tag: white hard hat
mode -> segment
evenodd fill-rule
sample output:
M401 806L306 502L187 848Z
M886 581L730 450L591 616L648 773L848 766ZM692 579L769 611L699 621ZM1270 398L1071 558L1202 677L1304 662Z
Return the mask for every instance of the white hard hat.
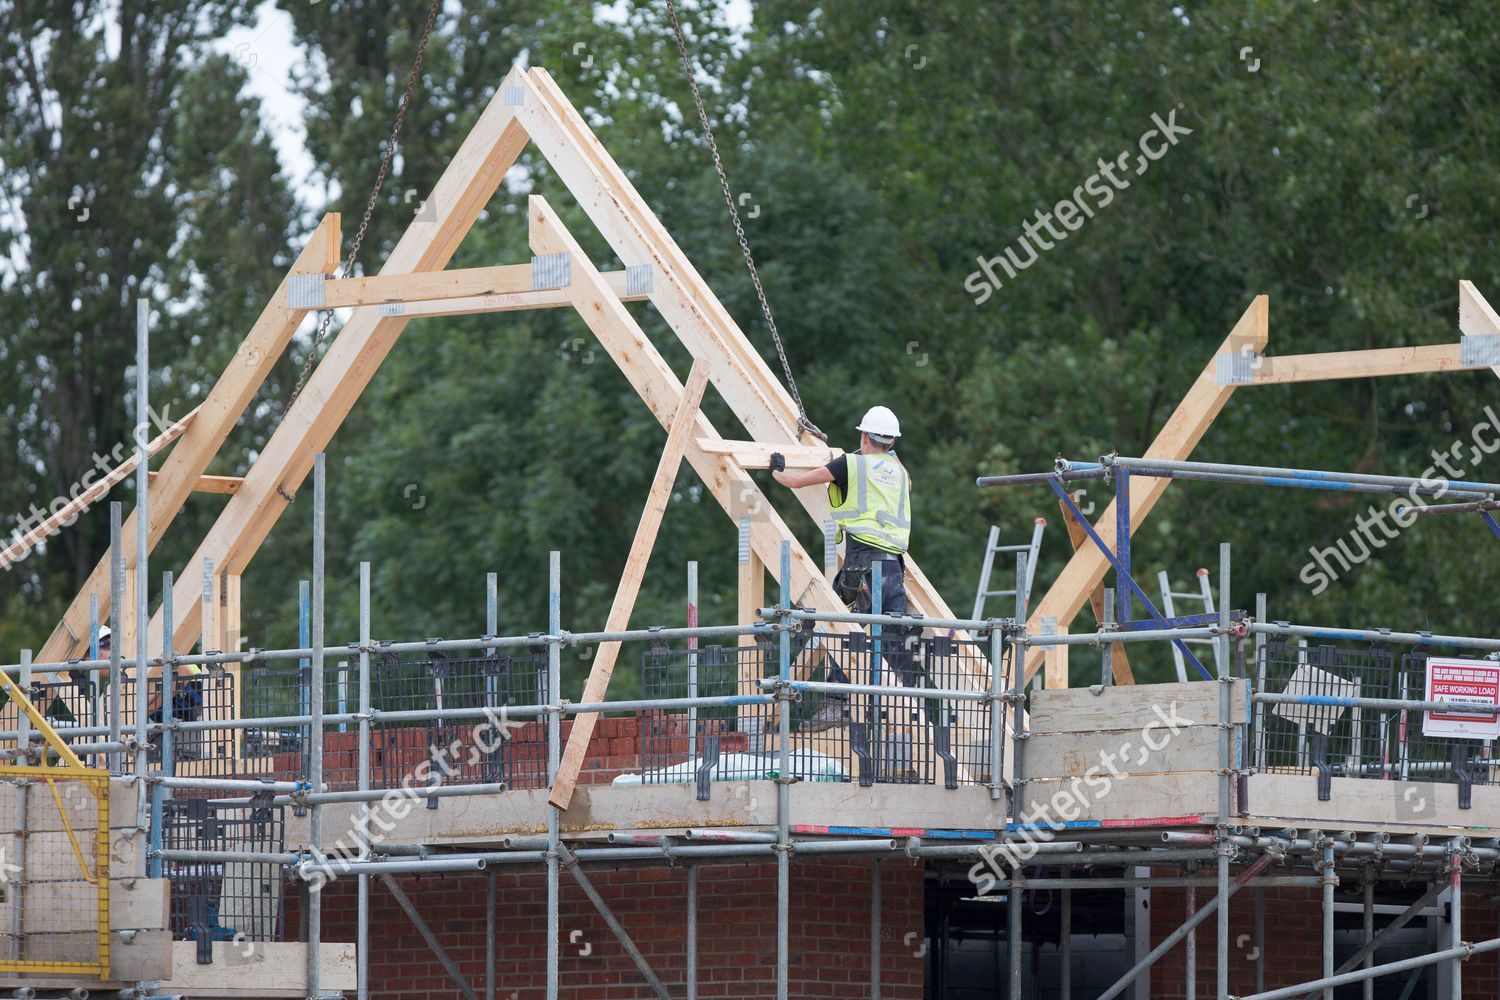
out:
M878 405L869 409L864 416L856 429L862 432L888 438L895 438L900 436L900 428L898 419L888 407Z
M100 627L97 638L100 643L111 638L112 631L108 625Z

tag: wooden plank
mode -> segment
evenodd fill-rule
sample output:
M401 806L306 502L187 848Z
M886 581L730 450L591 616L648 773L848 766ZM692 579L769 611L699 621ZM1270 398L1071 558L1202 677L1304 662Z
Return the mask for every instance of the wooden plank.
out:
M1460 280L1459 285L1459 325L1461 333L1472 336L1489 335L1500 335L1500 316L1470 280Z
M216 648L222 651L239 651L241 644L241 575L220 572L218 590L220 606L217 618L219 633L216 641L210 643L209 648ZM239 663L225 665L227 669L236 677L235 687L237 703L239 695Z
M1235 385L1218 385L1216 358L1210 360L1145 453L1146 458L1186 460L1233 393ZM1100 584L1110 564L1094 545L1078 549L1034 609L1028 627L1031 632L1039 631L1042 617L1055 617L1059 624L1071 623L1094 588ZM1242 351L1263 352L1268 340L1268 296L1260 295L1254 299L1215 354ZM1139 529L1172 480L1144 477L1133 482L1130 519L1131 531ZM1111 500L1094 528L1108 546L1115 545L1115 507ZM1028 681L1042 665L1042 649L1033 647L1025 658L1025 677Z
M6 569L26 556L35 545L50 536L104 498L113 487L131 475L138 465L136 452L132 450L129 456L106 475L88 484L78 495L0 552L0 569ZM184 434L197 412L196 408L147 443L147 458L152 457ZM148 476L154 477L158 473L148 472ZM105 613L101 608L101 621Z
M823 445L801 445L699 438L698 445L703 451L709 454L729 456L743 468L761 470L770 468L770 457L773 452L780 452L786 460L786 467L790 469L809 469L821 467L844 453L842 449Z
M76 879L78 868L69 850L72 880L54 881L51 871L43 869L34 870L28 863L27 877L33 884L23 898L23 927L26 933L97 932L99 920L99 894L93 884ZM169 929L169 879L143 879L130 877L110 879L108 902L110 929ZM49 856L50 868L58 868L56 862Z
M283 307L284 294L275 293L245 337L235 355L196 412L192 422L165 462L149 495L148 552L154 548L280 356L307 312ZM110 609L110 554L106 551L37 656L39 662L55 662L79 656L85 647L91 593L98 596L100 620L107 621ZM339 265L340 215L331 213L325 215L281 282L283 290L293 275L333 272ZM132 512L121 527L122 552L127 570L135 567L136 514ZM184 595L195 586L190 572L178 575ZM151 633L159 648L161 630ZM178 604L185 615L191 603ZM189 566L203 566L201 556ZM119 647L134 652L134 643Z
M1087 733L1132 727L1140 729L1150 725L1162 729L1167 718L1175 719L1178 726L1217 725L1219 717L1219 681L1195 682L1034 691L1031 700L1031 733ZM1237 682L1232 686L1231 717L1234 722L1247 722L1245 682Z
M203 475L191 486L191 492L229 495L237 492L243 481L242 477ZM147 479L153 482L160 476L160 472L150 471Z
M1459 284L1459 325L1461 334L1472 336L1480 336L1500 334L1500 317L1471 281L1461 280ZM1491 370L1500 377L1500 366L1491 366Z
M605 631L620 631L628 628L630 616L691 434L693 430L708 377L707 366L701 361L695 361L678 403L648 496L627 557L605 627ZM560 809L567 809L598 719L599 713L583 713L575 716L553 785L549 801ZM587 704L604 700L621 645L618 641L599 645L583 690L582 700Z
M307 942L212 942L212 964L200 965L196 959L197 942L180 941L173 944L173 959L170 980L162 983L160 990L163 994L188 994L195 998L216 998L305 997L307 989ZM354 943L325 943L318 951L319 985L323 991L353 991L356 987L356 955Z
M1458 809L1457 784L1436 782L1397 782L1333 776L1331 801L1318 801L1316 776L1309 774L1253 774L1248 777L1248 814L1255 819L1268 818L1267 826L1316 826L1328 829L1376 829L1473 834L1477 825L1492 826L1494 817L1500 814L1500 786L1475 784L1472 788L1472 809Z
M1024 785L1022 817L1027 822L1086 821L1165 821L1160 825L1181 825L1187 817L1210 824L1218 808L1218 776L1209 771L1157 775L1147 774L1118 779L1097 780L1093 786L1081 779L1031 780Z
M191 611L198 585L193 567L201 567L205 556L212 557L217 570L240 575L289 502L281 494L294 495L310 471L317 452L323 450L405 328L407 320L401 316L381 316L374 310L357 310L341 330L247 473L240 491L232 496L178 578L174 595L174 647L180 652L191 648L198 638L199 616ZM506 78L437 183L427 202L437 209L433 217L413 220L380 271L383 275L441 270L448 262L526 143L526 134L502 96L523 74L515 68ZM159 605L150 628L151 642L159 644L162 631ZM283 298L273 300L279 309Z
M370 276L330 280L324 284L324 308L345 308L411 301L437 300L529 292L533 290L532 269L530 263L415 273L383 273Z
M1067 689L1070 683L1070 645L1056 645L1047 650L1044 659L1044 685L1047 690ZM1057 625L1057 634L1062 635L1070 634L1067 625Z
M436 316L471 315L570 307L571 302L565 289L559 288L431 300L409 300L402 303L399 313L408 319ZM627 291L627 275L623 270L608 270L601 273L622 302L639 302L648 300L650 294L642 292L632 293ZM361 309L376 310L378 306L362 306Z
M107 982L120 984L164 980L173 973L173 944L170 931L162 929L112 930L109 944L110 971ZM26 940L26 958L33 960L77 960L82 956L94 957L98 947L96 934L87 932L32 934ZM100 988L97 976L65 975L50 981L41 977L22 974L23 980L0 979L0 983L13 988L23 981L39 989L57 988L57 982L83 981L91 991Z
M1139 728L1090 732L1032 733L1026 741L1023 768L1028 779L1082 777L1092 768L1099 769L1094 773L1111 773L1111 766L1120 773L1132 775L1214 770L1218 759L1218 731L1215 725L1196 725L1181 729L1174 735L1165 729L1149 733L1149 743Z
M1259 358L1251 372L1250 385L1283 384L1343 379L1368 378L1464 370L1459 344L1430 345Z
M1065 526L1075 553L1081 548L1094 546L1088 537L1085 528L1078 520L1067 503L1060 499L1059 504ZM1129 662L1126 643L1114 643L1111 659L1111 667L1114 683L1127 685L1136 683ZM1105 618L1103 578L1089 593L1089 603L1096 622L1103 622ZM1063 633L1064 627L1059 624L1059 632ZM1046 687L1053 687L1049 680ZM1064 650L1068 647L1056 647ZM1067 687L1066 683L1059 686Z
M111 879L110 890L110 926L112 930L129 929L166 929L170 927L170 880L165 878L149 879L147 878Z

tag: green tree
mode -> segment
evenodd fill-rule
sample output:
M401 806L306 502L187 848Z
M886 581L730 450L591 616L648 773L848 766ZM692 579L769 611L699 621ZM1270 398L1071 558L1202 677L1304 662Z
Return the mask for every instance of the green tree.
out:
M14 319L3 344L5 390L0 508L23 515L67 497L102 457L112 466L115 446L131 444L133 423L126 405L134 359L134 301L144 294L154 303L151 400L158 411L174 419L200 398L276 284L275 268L284 265L295 210L254 101L240 94L245 68L212 51L213 41L247 16L246 4L196 1L109 4L79 0L68 4L25 2L6 5L0 13L2 104L0 237L6 245L0 307ZM96 508L7 573L0 590L0 645L39 643L108 544L108 512ZM208 511L198 506L179 519L185 527L161 548L169 564L193 550L188 535ZM6 536L17 528L7 516Z

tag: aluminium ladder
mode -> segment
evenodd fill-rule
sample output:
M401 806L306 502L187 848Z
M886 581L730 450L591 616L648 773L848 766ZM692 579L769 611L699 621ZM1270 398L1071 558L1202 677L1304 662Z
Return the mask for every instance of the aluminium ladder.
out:
M990 597L1017 596L1016 588L996 590L989 589L996 553L1027 552L1026 577L1021 585L1028 605L1036 568L1041 539L1047 520L1039 517L1034 520L1033 534L1029 543L1001 545L999 541L1000 530L998 526L991 526L989 533L972 616L972 620L982 620L985 602Z
M1215 614L1215 604L1210 585L1208 568L1199 568L1196 574L1200 590L1196 592L1176 592L1171 589L1170 579L1166 570L1159 571L1158 579L1162 596L1164 617L1169 619L1176 616L1174 600L1202 601L1204 614ZM1185 638L1180 641L1187 644L1212 646L1214 655L1216 670L1223 675L1223 651L1219 642L1213 638ZM1185 683L1188 679L1182 649L1174 642L1171 647L1178 680Z

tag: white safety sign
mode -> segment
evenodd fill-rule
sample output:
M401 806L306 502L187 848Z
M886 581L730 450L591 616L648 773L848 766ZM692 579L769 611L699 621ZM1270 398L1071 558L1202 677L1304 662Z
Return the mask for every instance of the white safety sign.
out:
M1429 657L1426 662L1425 699L1456 704L1491 706L1500 705L1500 661ZM1427 736L1490 739L1500 738L1500 717L1492 713L1469 713L1458 711L1436 712L1424 712L1423 734Z

